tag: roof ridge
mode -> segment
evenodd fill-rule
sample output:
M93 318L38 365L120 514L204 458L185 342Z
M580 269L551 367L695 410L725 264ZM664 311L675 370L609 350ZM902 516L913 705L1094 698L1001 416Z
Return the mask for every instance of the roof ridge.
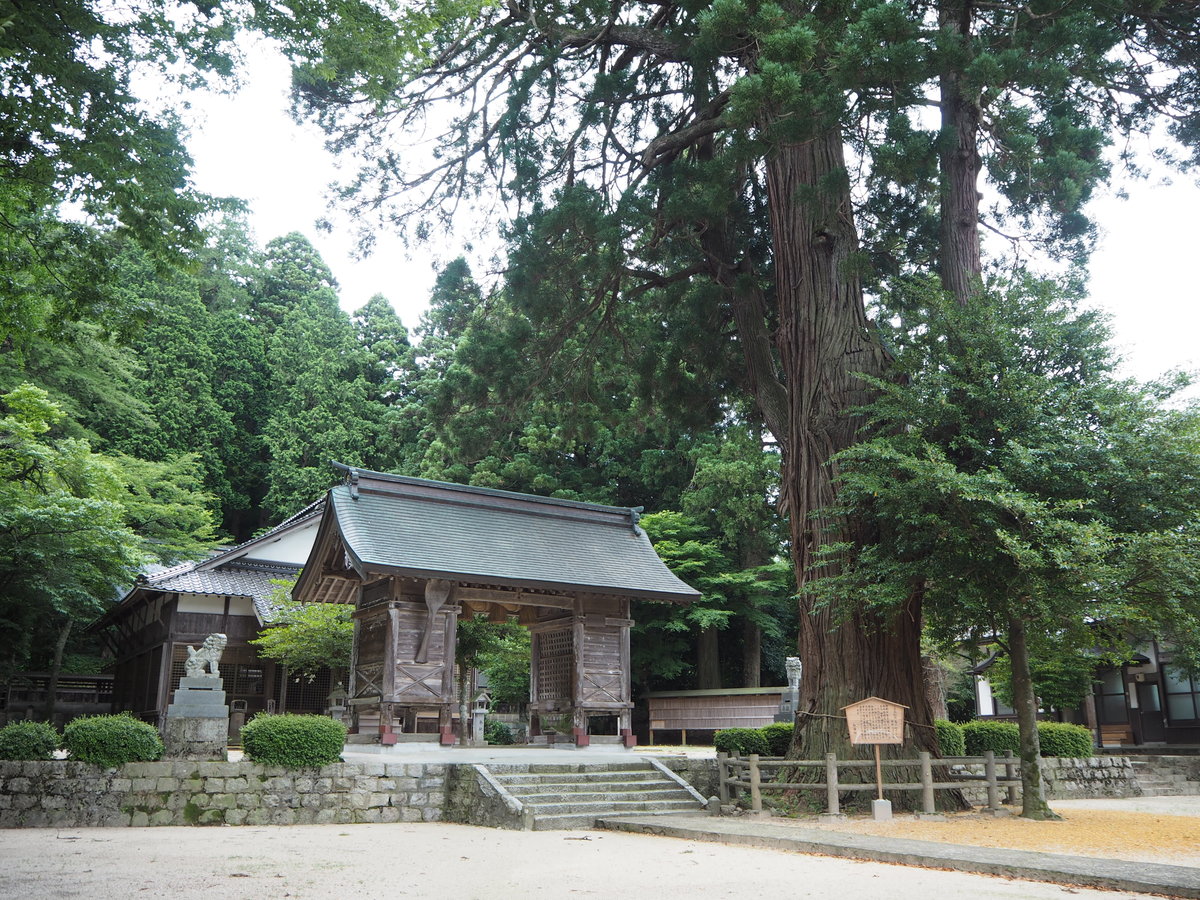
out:
M208 568L215 568L220 565L221 561L230 555L261 541L301 521L319 514L323 509L327 498L323 495L320 499L310 504L272 528L248 539L213 556L197 561L195 565L204 565Z
M620 515L626 518L635 517L644 507L615 506L587 501L580 501L479 486L380 472L348 465L334 461L333 465L347 473L347 481L353 486L364 478L408 486L442 489L454 492L498 499L509 499L539 504Z

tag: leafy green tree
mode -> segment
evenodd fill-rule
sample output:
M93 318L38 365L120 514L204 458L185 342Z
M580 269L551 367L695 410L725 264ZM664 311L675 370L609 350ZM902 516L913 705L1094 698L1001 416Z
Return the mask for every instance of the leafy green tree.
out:
M57 679L74 625L94 619L146 561L174 562L183 557L199 555L212 546L212 525L206 508L211 498L197 489L197 480L189 460L165 466L138 460L108 458L93 452L85 440L56 436L53 429L65 416L44 390L24 383L0 397L4 414L0 421L0 592L0 639L6 651L0 665L10 671L23 665L41 648L32 645L31 636L53 629L53 648L45 662L51 671L47 717L52 716Z
M340 309L329 270L313 247L298 233L268 244L265 272L253 307L263 326L268 328L268 357L271 409L262 433L270 463L267 475L269 489L263 503L273 518L283 518L320 497L337 478L329 462L336 460L353 465L374 465L379 453L374 443L375 425L383 410L371 400L364 358L349 317Z
M528 635L524 628L514 622L490 622L486 616L477 615L462 618L458 620L455 656L459 702L460 740L466 743L471 720L471 698L469 694L471 683L471 670L504 661L504 669L516 663L514 650L522 644L528 649ZM523 701L528 701L528 686L526 685ZM528 655L526 655L526 671L528 671ZM482 735L474 735L478 739L482 739Z
M159 0L134 0L116 7L80 0L30 4L6 0L0 4L0 78L5 86L0 101L0 250L10 277L0 283L0 343L55 329L61 320L86 316L116 327L129 312L108 305L106 288L115 282L109 234L127 235L159 260L199 241L197 218L209 203L189 184L189 161L174 117L166 111L153 112L135 96L130 84L136 71L152 65L166 79L224 77L231 69L232 9L226 4L171 5ZM74 204L96 228L64 221L57 211L64 202Z
M1025 281L977 295L965 306L933 289L919 293L897 361L904 380L876 384L881 396L869 408L880 435L838 455L842 501L853 515L875 524L880 538L818 584L827 604L850 599L867 608L895 608L919 591L933 635L945 643L994 640L1008 653L1011 691L1020 726L1024 816L1052 817L1040 788L1034 676L1038 651L1054 647L1040 662L1053 666L1090 647L1112 645L1166 602L1194 617L1195 578L1177 570L1146 576L1140 550L1149 543L1194 544L1198 505L1196 456L1197 412L1164 409L1167 393L1116 380L1105 328L1094 313L1079 312L1050 285ZM1152 433L1165 453L1161 461L1143 442ZM1177 485L1170 497L1162 488L1169 481ZM1139 493L1157 506L1144 510Z
M276 612L276 619L252 641L261 656L274 660L294 673L312 680L324 667L344 667L350 665L355 628L351 619L352 607L345 604L302 604L290 600L288 595L294 580L278 580L271 599Z

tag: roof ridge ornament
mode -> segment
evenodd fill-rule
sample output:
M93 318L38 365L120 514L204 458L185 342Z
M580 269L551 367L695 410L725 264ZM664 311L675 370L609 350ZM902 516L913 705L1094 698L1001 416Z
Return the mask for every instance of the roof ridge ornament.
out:
M639 524L642 512L644 511L644 506L638 506L636 507L630 507L629 511L631 523L631 529L635 535L639 533Z

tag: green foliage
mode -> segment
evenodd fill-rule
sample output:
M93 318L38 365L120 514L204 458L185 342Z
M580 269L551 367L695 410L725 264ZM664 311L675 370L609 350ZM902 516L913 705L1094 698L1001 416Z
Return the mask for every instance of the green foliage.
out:
M157 731L154 727L127 714L117 715L81 717L68 722L64 730L62 745L69 751L70 758L110 768L130 762L159 760L165 749Z
M115 283L113 239L131 237L158 259L169 259L199 239L198 217L210 203L189 183L190 160L181 140L176 117L168 109L153 110L132 92L133 73L153 68L167 83L199 77L202 70L221 76L230 72L229 41L234 35L232 10L211 4L183 5L168 11L157 0L134 0L116 7L79 0L31 4L0 2L0 80L6 85L0 101L0 245L7 276L0 285L0 341L21 344L31 335L53 332L63 320L91 316L118 328L139 311L111 304L107 289ZM56 210L70 204L98 228L60 220Z
M1094 752L1093 736L1090 730L1084 726L1069 723L1041 722L1038 727L1041 755L1046 757L1087 758L1092 756Z
M505 703L524 708L530 698L531 659L530 636L527 628L517 626L501 629L478 654L478 667L487 677L489 693L494 703Z
M251 760L266 765L275 765L291 768L323 766L339 761L345 741L346 729L342 723L324 716L287 714L271 715L261 713L243 726L241 734L245 754Z
M1105 664L1106 656L1095 651L1089 652L1072 651L1069 647L1061 652L1052 639L1048 641L1039 641L1037 647L1031 650L1033 660L1030 667L1035 692L1042 707L1048 709L1068 710L1076 708L1093 690L1097 668ZM987 674L995 696L1007 706L1013 707L1014 699L1011 684L1011 664L1007 656L1000 656L995 659ZM1119 666L1124 660L1119 653L1114 661ZM1103 635L1097 629L1097 639Z
M965 733L963 727L950 721L944 720L936 720L934 724L937 736L938 745L941 756L946 757L962 756L966 755Z
M768 748L767 755L779 757L785 756L790 748L793 737L794 727L793 723L773 723L759 728L767 742Z
M979 756L989 750L1002 756L1007 750L1019 755L1019 731L1016 723L1007 721L976 720L963 724L962 729L965 745L966 755Z
M288 594L295 580L280 580L275 583L271 600L276 613L272 623L250 642L258 647L259 654L286 666L290 672L303 675L312 680L321 668L348 666L351 659L354 631L351 606L344 604L302 604L290 600Z
M186 459L157 465L126 457L109 457L93 452L88 441L56 435L66 416L45 390L24 382L0 397L0 583L6 586L0 601L0 639L10 651L0 665L17 665L31 653L29 638L37 626L52 623L59 633L94 619L121 584L130 582L140 565L149 560L170 561L201 554L212 545L212 522L205 507L209 498L198 490Z
M1019 731L1016 722L976 720L961 726L965 740L966 755L979 756L989 749L1001 756L1008 750L1019 756ZM1093 755L1093 736L1086 727L1067 723L1039 722L1037 726L1042 756L1084 758Z
M484 738L487 743L493 745L511 745L515 743L515 738L511 729L508 724L494 719L486 719L484 729Z
M742 728L731 728L716 731L714 735L714 746L717 751L742 756L758 754L764 756L769 754L770 746L767 738L760 729Z
M54 758L54 751L59 747L60 737L56 729L47 723L31 721L10 722L0 729L0 760L46 760Z

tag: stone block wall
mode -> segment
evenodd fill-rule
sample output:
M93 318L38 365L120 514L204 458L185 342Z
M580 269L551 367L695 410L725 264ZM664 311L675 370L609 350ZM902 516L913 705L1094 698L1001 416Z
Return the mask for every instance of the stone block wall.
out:
M205 762L169 760L129 764L113 770L73 761L0 762L0 827L67 827L98 826L331 824L441 821L445 804L446 765L421 763L339 763L319 768L293 770L247 762Z
M1103 756L1079 759L1061 758L1043 758L1041 768L1048 799L1113 798L1141 796L1142 792L1129 757Z

